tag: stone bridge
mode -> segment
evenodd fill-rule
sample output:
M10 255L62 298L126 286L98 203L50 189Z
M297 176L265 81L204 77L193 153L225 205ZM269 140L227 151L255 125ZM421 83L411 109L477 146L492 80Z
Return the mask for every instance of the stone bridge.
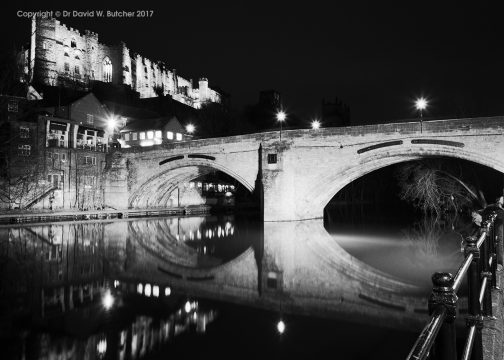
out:
M346 185L368 173L393 164L428 157L445 157L462 159L490 167L504 174L504 117L487 117L386 124L312 130L297 130L283 131L281 142L278 132L271 132L160 145L147 148L124 149L110 155L106 184L106 204L119 209L130 208L167 207L171 193L181 184L215 169L222 171L239 181L245 188L260 195L263 201L264 221L292 221L321 218L325 206L336 193Z

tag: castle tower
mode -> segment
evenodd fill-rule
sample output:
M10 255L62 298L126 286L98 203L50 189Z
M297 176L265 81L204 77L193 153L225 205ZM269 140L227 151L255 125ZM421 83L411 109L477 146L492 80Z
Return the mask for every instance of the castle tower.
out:
M56 27L59 22L54 19L35 19L35 30L32 24L32 36L30 62L34 62L30 65L33 72L33 80L34 82L52 86L57 84L58 74L56 66L57 62L57 54L58 50L56 42Z
M98 34L87 30L85 32L85 47L86 51L85 62L85 73L89 80L99 80L100 78L98 77L99 73L98 71L99 63L99 55L98 57L99 49Z
M208 79L203 77L199 79L199 95L200 103L202 104L208 101L209 100L209 96Z
M121 46L122 60L121 69L122 75L119 80L123 84L130 85L131 87L132 83L132 69L131 59L130 55L129 50L124 42L121 42Z

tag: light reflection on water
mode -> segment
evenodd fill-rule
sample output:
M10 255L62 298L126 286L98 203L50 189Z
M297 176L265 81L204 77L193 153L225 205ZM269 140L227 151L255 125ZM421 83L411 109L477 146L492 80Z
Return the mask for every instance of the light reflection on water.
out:
M459 217L448 216L441 219L420 217L403 219L383 214L377 214L371 209L364 208L361 216L350 225L344 212L338 211L336 215L331 216L325 226L335 241L349 253L358 259L379 270L428 290L432 288L431 277L434 272L439 271L455 273L462 261L461 242L472 230L470 220Z
M338 299L331 305L335 308L352 307L351 301L358 301L360 293L350 300L355 281L340 285L327 270L332 268L321 266L316 272L312 265L319 262L319 253L325 250L323 240L320 249L310 240L320 230L328 237L323 228L312 221L305 224L269 224L268 228L275 237L267 239L266 256L255 249L261 228L246 219L232 216L219 217L155 218L129 220L50 224L30 227L24 226L0 230L0 253L3 259L7 259L4 274L18 274L14 282L2 276L2 300L9 299L3 313L11 313L15 319L28 316L31 320L21 324L11 322L7 328L27 334L25 345L32 348L31 358L59 357L85 353L91 358L141 358L149 355L175 338L206 327L218 313L211 307L204 311L192 306L194 300L190 301L189 312L185 310L186 299L170 302L177 297L168 285L170 277L149 266L148 262L157 259L193 269L219 266L231 261L253 247L255 260L238 269L252 274L252 281L228 284L259 299L257 282L264 280L262 291L265 299L269 293L274 300L308 294L313 302L315 291L303 291L302 274L296 270L301 258L309 258L307 273L327 272L328 279L319 279L327 289L326 302L333 296ZM389 249L396 242L387 235L352 232L340 232L338 241L353 255L373 254L359 259L378 267L379 263L378 249ZM274 273L278 291L264 279ZM286 334L293 334L293 322L286 321ZM269 328L275 332L278 319L276 315ZM152 311L160 302L164 311ZM236 278L242 280L250 279L238 273ZM353 287L347 291L343 288L348 284ZM113 299L104 297L109 291ZM361 302L355 308L364 309ZM386 263L386 250L382 262Z

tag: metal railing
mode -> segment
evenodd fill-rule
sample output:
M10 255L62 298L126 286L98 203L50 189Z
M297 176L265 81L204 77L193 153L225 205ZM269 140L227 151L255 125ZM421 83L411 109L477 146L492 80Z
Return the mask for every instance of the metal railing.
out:
M460 288L464 277L467 276L468 292L468 314L466 321L468 333L461 359L466 360L470 359L479 360L483 359L483 346L482 339L483 317L492 317L492 307L491 288L497 289L496 275L497 263L502 264L502 240L503 229L502 214L498 217L498 212L503 212L504 210L496 208L491 210L487 208L484 213L487 213L480 228L471 235L465 239L464 253L465 257L455 276L449 273L436 272L432 277L433 287L428 306L431 319L422 331L406 359L411 360L421 360L429 358L452 360L457 360L456 331L455 320L458 301L457 292Z

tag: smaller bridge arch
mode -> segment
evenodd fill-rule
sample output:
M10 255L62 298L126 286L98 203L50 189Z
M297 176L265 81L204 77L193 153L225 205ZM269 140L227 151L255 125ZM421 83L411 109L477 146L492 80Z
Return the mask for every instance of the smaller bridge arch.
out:
M182 156L170 157L160 160L156 170L150 169L150 177L138 186L138 187L131 195L128 202L130 208L166 207L170 205L169 201L171 193L182 184L196 178L207 174L215 170L221 171L236 180L250 192L254 192L254 186L246 179L231 169L208 156L195 156L193 154Z

